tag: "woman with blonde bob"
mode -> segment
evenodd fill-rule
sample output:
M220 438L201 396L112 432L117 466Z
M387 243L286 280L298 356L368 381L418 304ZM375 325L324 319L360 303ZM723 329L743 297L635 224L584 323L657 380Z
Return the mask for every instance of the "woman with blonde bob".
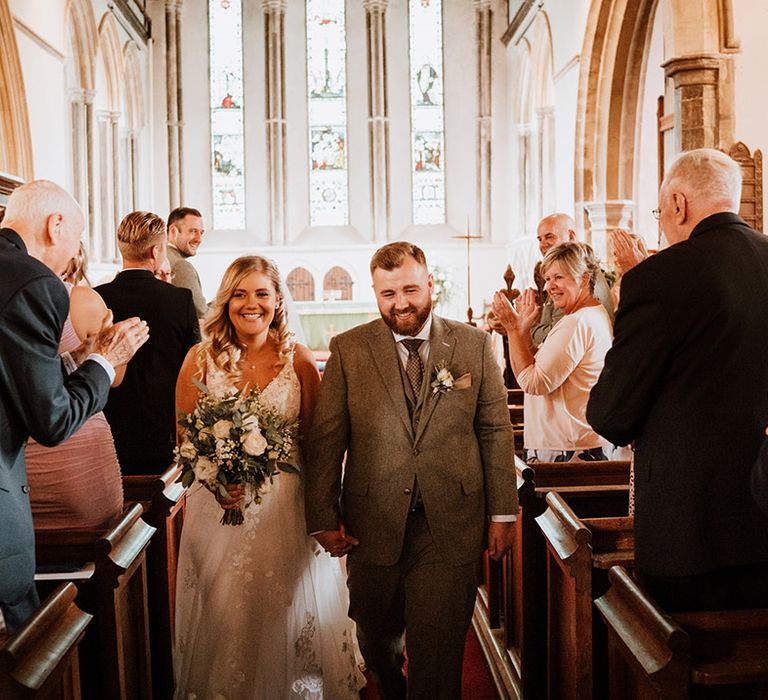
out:
M339 562L323 552L305 530L303 490L300 474L280 472L258 492L262 501L242 508L245 522L237 527L220 525L222 509L241 507L247 494L242 486L228 486L229 498L216 497L199 484L190 488L179 556L176 620L176 699L226 697L230 700L289 698L357 699L362 679L355 654L353 625L347 616L348 598ZM228 268L203 326L206 340L190 349L177 380L177 409L190 414L200 396L199 382L216 398L258 391L262 401L291 421L299 419L300 435L308 434L319 386L319 376L311 351L291 341L279 272L272 261L256 256L239 257ZM300 469L301 444L294 458Z
M541 266L548 292L555 306L564 313L537 351L533 349L530 332L540 313L532 290L526 290L514 308L503 294L496 293L492 309L507 330L512 368L519 385L525 392L524 458L529 462L542 461L590 461L606 459L603 447L606 443L591 427L586 420L586 407L591 389L600 375L606 354L612 343L611 322L605 309L594 297L595 276L600 268L591 247L584 243L570 241L559 244L548 251Z

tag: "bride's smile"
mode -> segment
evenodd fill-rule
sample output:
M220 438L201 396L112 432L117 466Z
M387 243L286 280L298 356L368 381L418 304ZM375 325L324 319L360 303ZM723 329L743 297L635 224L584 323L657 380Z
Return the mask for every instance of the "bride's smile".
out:
M270 279L264 274L257 272L252 272L244 277L236 287L229 302L229 317L237 334L248 336L259 335L267 331L274 318L276 307L278 303L278 296Z

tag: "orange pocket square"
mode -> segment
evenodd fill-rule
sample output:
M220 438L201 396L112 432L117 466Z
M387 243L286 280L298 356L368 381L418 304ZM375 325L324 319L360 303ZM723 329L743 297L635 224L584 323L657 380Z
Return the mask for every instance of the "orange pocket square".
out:
M470 373L466 373L454 381L453 388L458 390L467 389L472 386L472 378Z

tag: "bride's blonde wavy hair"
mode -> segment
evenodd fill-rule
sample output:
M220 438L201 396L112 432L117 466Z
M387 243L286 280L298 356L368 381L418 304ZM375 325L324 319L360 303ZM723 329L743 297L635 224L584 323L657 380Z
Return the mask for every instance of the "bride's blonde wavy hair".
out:
M273 261L259 256L244 256L235 260L226 270L216 296L203 322L203 332L205 339L201 346L197 362L201 363L206 354L210 356L214 364L221 370L231 374L238 374L237 362L243 349L229 316L229 303L235 291L243 278L252 273L262 273L270 279L277 295L277 303L273 319L270 325L270 332L276 340L279 354L285 358L290 352L292 334L287 327L287 318L280 274L277 267Z

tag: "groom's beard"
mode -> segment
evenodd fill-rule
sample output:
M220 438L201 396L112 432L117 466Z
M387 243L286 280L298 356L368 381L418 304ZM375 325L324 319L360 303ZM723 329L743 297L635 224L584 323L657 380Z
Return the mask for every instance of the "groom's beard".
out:
M406 320L398 318L394 310L388 314L382 314L382 318L392 331L399 335L410 336L415 336L422 328L426 322L431 312L431 298L428 303L421 307L416 307L412 305L399 311L404 311L411 312L412 316Z

